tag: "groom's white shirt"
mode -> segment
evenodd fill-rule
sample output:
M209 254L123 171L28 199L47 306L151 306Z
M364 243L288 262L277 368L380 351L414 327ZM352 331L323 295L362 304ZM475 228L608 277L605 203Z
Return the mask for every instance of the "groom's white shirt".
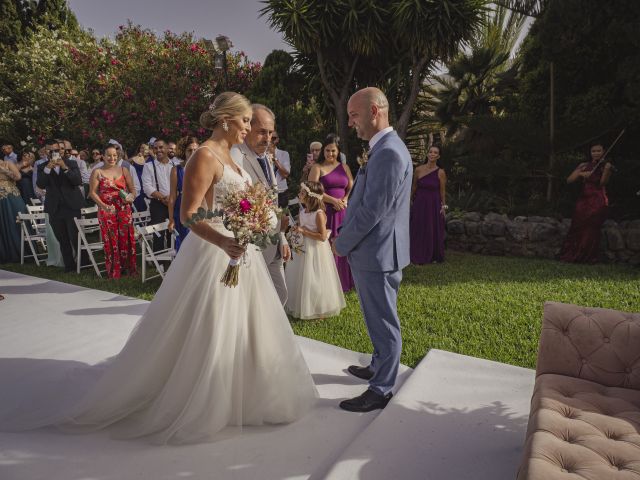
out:
M379 140L381 140L386 134L391 132L392 130L393 132L393 127L389 126L378 132L369 140L369 149L371 150Z

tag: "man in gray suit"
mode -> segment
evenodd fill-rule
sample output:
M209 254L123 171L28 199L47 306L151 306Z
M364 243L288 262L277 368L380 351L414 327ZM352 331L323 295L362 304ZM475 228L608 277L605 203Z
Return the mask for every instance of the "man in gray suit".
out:
M254 183L259 181L269 188L277 187L277 180L271 159L266 154L275 126L275 115L268 107L258 104L252 104L253 114L251 122L251 129L243 144L233 146L231 150L231 156L236 163L249 173ZM287 289L284 274L284 262L288 261L291 255L289 246L283 232L281 231L279 244L266 247L263 253L270 275L282 305L286 304L287 296Z
M399 365L402 342L397 307L397 298L403 268L409 264L409 211L413 169L410 155L404 143L388 123L388 102L383 92L376 88L369 87L358 91L348 100L349 125L355 129L359 138L369 141L368 163L358 172L342 226L333 246L335 254L348 257L365 322L374 349L369 367L351 366L347 370L355 376L369 381L369 388L360 396L341 402L340 407L348 411L363 412L384 408L391 398Z

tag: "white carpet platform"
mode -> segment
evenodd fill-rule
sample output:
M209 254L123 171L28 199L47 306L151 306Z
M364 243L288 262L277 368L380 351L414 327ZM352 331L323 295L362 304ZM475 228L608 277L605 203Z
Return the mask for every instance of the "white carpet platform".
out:
M395 399L384 410L359 415L338 409L339 400L361 394L366 384L346 374L346 366L353 363L367 364L367 356L301 337L297 338L321 395L317 407L299 422L284 426L245 428L242 433L210 444L158 447L139 441L113 441L106 432L70 436L50 429L16 434L0 433L0 480L50 480L273 479L390 480L394 479L493 480L514 478L520 459L534 377L533 371L432 349L414 371L402 366ZM0 302L0 397L4 379L28 373L30 369L47 369L53 376L59 367L70 362L95 363L117 353L148 304L144 301L0 270L0 292L7 298Z

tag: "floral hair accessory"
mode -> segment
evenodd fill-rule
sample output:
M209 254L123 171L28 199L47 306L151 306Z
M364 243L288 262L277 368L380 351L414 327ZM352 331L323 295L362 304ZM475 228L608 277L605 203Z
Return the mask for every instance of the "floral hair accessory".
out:
M305 191L306 194L311 197L314 198L321 200L323 199L323 195L321 194L316 193L312 192L311 191L308 186L304 183L302 183L301 186L302 190Z

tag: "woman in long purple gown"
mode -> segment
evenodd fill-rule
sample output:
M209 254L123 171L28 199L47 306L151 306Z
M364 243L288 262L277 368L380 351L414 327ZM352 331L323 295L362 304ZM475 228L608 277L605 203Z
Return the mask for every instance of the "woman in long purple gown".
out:
M353 185L353 178L348 165L340 163L340 150L333 137L329 136L323 145L318 160L311 168L308 179L312 181L318 181L323 184L325 192L323 199L326 207L327 225L327 230L331 232L330 237L331 242L337 236L338 230L345 217L349 194ZM346 292L354 288L354 284L347 258L334 256L343 291Z
M440 157L440 148L436 146L431 146L428 151L427 162L417 167L413 177L411 214L410 219L410 260L414 265L444 262L445 215L447 208L446 201L446 173L437 165L437 161Z

